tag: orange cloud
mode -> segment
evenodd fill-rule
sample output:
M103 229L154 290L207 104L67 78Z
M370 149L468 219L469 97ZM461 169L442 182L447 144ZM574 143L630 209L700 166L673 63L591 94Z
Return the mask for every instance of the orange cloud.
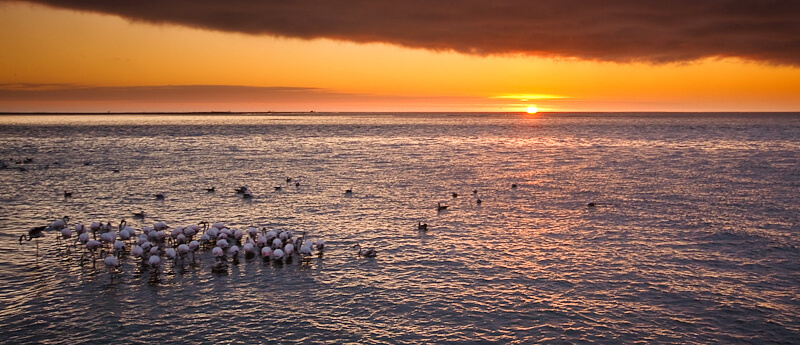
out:
M234 111L255 112L278 111L487 111L520 111L522 105L510 104L504 101L479 97L403 96L389 96L349 93L317 88L291 87L262 87L219 85L190 85L101 87L66 84L0 84L0 112L24 112L37 111L68 112L143 111L148 112L171 111Z

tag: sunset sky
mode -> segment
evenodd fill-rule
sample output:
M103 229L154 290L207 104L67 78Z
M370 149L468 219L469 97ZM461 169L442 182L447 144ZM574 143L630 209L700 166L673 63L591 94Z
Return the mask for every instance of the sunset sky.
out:
M217 111L521 111L533 106L542 111L800 111L800 2L790 1L487 1L483 0L451 1L207 1L80 1L74 0L0 1L0 112Z

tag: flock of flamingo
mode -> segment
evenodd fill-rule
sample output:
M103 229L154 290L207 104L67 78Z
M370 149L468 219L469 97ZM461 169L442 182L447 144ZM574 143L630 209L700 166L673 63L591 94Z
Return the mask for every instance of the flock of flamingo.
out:
M266 262L289 263L295 258L299 258L305 262L315 253L321 256L325 247L324 239L306 240L305 233L297 235L287 230L270 230L253 226L244 230L229 227L222 223L211 223L204 221L197 224L171 227L160 221L150 226L143 226L139 232L123 220L116 226L110 223L94 222L87 226L81 223L70 225L68 215L61 219L55 220L48 226L35 227L19 237L19 242L36 240L36 254L38 258L38 239L44 237L44 231L56 231L58 241L64 241L68 251L72 248L78 248L81 252L81 264L90 260L94 268L97 260L101 259L113 279L114 274L121 266L121 261L128 258L138 261L142 267L151 269L157 272L161 266L170 262L174 264L190 259L194 262L197 252L210 250L216 260L211 266L212 272L220 273L227 272L230 263L239 264L241 255L249 261L259 257Z

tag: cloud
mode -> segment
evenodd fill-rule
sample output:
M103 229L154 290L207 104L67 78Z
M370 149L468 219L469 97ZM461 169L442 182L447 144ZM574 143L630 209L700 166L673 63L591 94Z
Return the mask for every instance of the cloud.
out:
M365 43L380 42L415 48L480 55L499 54L516 54L554 58L573 58L599 61L664 63L730 57L777 64L800 65L800 2L792 0L743 1L739 0L683 0L661 1L621 0L480 0L445 1L437 0L348 0L340 1L318 0L296 1L262 0L124 0L120 1L48 0L30 0L34 2L77 10L113 14L135 21L181 25L205 29L308 39L323 38Z
M459 96L402 96L349 93L317 88L289 87L261 87L226 85L179 85L157 86L87 86L71 84L0 84L0 112L56 111L60 112L103 111L258 111L446 111L500 111L509 110L509 102L479 97Z
M350 94L333 92L326 89L294 87L259 87L224 85L179 85L157 86L124 86L120 87L106 86L86 86L71 84L0 84L0 101L46 101L69 102L83 101L169 103L179 102L206 103L261 102L265 103L277 101L288 102L295 101L302 102L309 99L321 99L330 100L341 99L357 96Z

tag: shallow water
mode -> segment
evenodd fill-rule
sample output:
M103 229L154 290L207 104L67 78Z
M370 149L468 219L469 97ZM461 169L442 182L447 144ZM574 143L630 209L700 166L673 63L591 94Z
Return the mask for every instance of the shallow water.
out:
M678 343L800 342L800 207L796 201L800 184L800 114L570 114L526 116L503 114L347 114L277 115L243 116L0 116L0 157L8 167L0 171L0 329L6 343L120 343L181 342L232 343L290 342L421 343L643 342ZM19 234L67 214L76 222L128 220L137 230L158 220L173 226L219 221L240 228L252 225L287 230L326 240L324 255L283 264L243 259L224 274L211 273L212 254L204 250L195 261L168 263L155 273L128 255L113 280L101 262L81 261L81 249L68 249L51 231L41 241L37 258L33 241L18 244ZM377 258L359 258L351 247L356 243L379 250ZM233 189L246 183L255 192L253 200L243 200ZM418 220L430 224L427 233L416 230ZM144 221L131 219L139 210L147 213ZM165 193L165 201L154 200L154 193ZM437 201L450 207L437 213ZM14 163L32 157L32 163Z

